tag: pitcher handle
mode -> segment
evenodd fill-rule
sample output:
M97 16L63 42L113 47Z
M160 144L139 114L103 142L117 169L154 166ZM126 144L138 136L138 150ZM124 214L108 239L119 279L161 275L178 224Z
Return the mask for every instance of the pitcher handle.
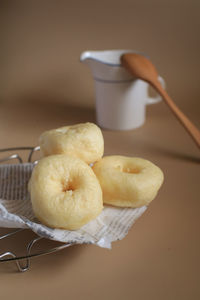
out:
M159 95L158 95L154 97L148 97L147 102L147 104L154 104L160 102L162 99L163 98ZM164 79L160 76L158 76L158 80L159 80L161 84L164 89L166 88L166 84Z

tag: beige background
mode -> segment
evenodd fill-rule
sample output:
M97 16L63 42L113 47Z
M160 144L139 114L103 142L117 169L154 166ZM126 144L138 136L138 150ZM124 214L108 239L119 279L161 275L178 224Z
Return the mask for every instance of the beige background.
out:
M98 1L1 1L0 14L1 47L0 58L0 148L24 145L36 145L39 134L46 129L68 124L95 120L93 81L88 68L79 62L80 52L89 49L93 50L129 48L147 53L158 68L160 74L165 78L169 92L179 106L193 121L199 128L200 96L199 74L200 64L199 55L200 51L199 18L200 2L195 0L187 1L128 0L120 1L106 0ZM16 273L14 264L0 263L0 292L2 299L21 299L22 295L28 299L67 299L200 299L199 276L200 263L199 256L200 249L199 230L200 226L199 181L200 176L199 161L199 150L163 103L148 107L146 124L135 131L119 132L103 131L105 142L105 154L118 154L144 157L156 163L164 170L165 182L158 196L141 219L137 221L124 241L114 243L112 252L92 246L75 246L53 255L33 259L30 271L23 274ZM26 233L17 243L0 241L0 253L11 247L19 249L21 241L30 233Z
M126 0L122 1L110 0L92 1L88 0L82 1L1 1L1 29L2 33L1 52L1 98L12 100L18 99L44 101L49 100L76 105L93 107L93 84L89 70L86 66L79 64L80 53L85 50L118 49L122 48L133 49L147 53L157 67L160 73L167 81L168 89L177 102L182 103L182 98L185 94L183 87L187 87L188 103L194 105L194 98L199 92L199 74L200 62L199 58L200 46L200 39L199 34L200 20L199 15L200 5L198 0L185 1L181 0Z

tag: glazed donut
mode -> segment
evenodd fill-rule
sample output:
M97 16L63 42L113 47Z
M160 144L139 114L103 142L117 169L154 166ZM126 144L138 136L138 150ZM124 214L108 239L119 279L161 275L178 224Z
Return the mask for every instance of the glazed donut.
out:
M44 224L53 228L61 228L69 230L74 230L78 229L82 226L98 216L101 212L103 208L102 191L99 183L91 167L81 160L63 154L58 154L42 158L34 168L29 183L29 189L33 211L38 219Z
M63 127L44 132L39 139L39 143L42 157L51 155L56 154L66 154L73 157L77 157L89 164L99 160L103 156L104 148L104 142L101 130L97 125L87 122L89 123L85 123L68 126Z
M98 162L93 165L93 170L97 177L100 183L103 193L103 202L112 205L122 207L140 207L149 204L155 197L159 189L162 184L164 176L161 170L155 165L149 161L140 158L120 156L107 156L102 159Z

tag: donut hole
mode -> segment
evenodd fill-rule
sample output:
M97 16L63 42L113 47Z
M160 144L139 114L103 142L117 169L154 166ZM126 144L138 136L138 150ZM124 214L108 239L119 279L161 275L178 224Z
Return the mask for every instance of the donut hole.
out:
M67 192L71 191L72 193L76 188L76 187L74 183L75 182L69 181L67 182L62 182L62 192L66 193Z
M123 168L122 172L127 173L133 174L137 174L140 173L140 169L135 167L136 168L127 167L123 167Z
M125 173L133 174L137 174L140 173L140 169L136 167L132 167L128 166L117 165L115 168L119 171Z

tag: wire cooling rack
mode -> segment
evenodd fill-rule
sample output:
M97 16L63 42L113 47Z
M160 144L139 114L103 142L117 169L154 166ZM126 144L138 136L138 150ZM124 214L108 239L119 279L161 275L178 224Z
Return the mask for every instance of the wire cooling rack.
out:
M20 272L24 272L30 269L30 260L32 257L36 257L48 254L53 253L66 248L74 244L68 243L53 242L57 245L53 247L46 244L48 243L43 243L46 245L42 245L42 241L47 240L43 237L38 236L34 233L35 236L33 237L33 233L27 229L3 229L7 231L0 235L0 263L11 261L15 262L17 267ZM33 165L37 163L37 160L34 160L33 157L36 152L40 150L39 146L34 147L20 147L8 148L0 149L0 153L2 157L0 159L0 163L9 163L16 162L20 163L27 162L32 163ZM16 244L20 235L27 233L28 231L28 237L30 237L29 241L25 245L23 249L24 253L17 254L15 250L8 249L5 251L1 252L2 247L3 243L7 242L8 239L12 239L14 237L15 241L12 243ZM21 157L25 155L26 159L25 160ZM33 250L37 245L38 250Z

